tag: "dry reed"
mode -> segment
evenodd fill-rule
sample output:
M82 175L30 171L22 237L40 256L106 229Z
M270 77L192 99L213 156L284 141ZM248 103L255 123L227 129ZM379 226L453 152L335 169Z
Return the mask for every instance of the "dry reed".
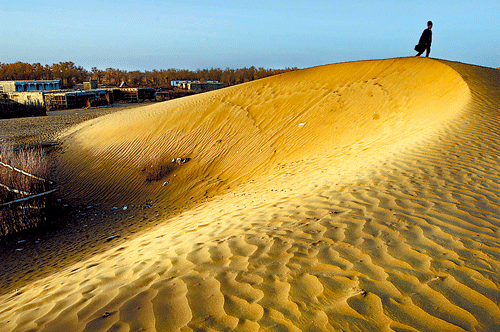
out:
M11 145L5 143L0 146L0 236L37 226L42 221L45 219L45 209L47 205L47 197L43 196L18 202L19 199L25 198L48 191L49 182L43 179L48 178L48 163L41 148L15 148Z

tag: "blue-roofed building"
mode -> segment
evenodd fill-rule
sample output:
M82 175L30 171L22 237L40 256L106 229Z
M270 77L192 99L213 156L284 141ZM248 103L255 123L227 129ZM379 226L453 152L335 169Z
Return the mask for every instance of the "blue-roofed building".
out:
M0 93L5 92L5 93L10 92L22 92L39 91L43 91L60 90L60 80L21 80L17 81L11 80L13 81L0 81Z

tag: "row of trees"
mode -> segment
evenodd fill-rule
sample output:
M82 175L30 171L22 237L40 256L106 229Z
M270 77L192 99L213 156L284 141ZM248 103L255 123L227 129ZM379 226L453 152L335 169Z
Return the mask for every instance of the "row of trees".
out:
M192 71L188 70L171 69L147 71L128 71L111 68L103 70L94 67L89 71L80 66L76 66L74 62L60 62L56 64L48 65L44 65L37 63L32 64L20 62L8 64L0 63L0 80L43 80L60 79L62 88L71 88L76 84L95 79L101 84L108 86L117 86L122 82L126 82L129 87L148 87L165 88L170 87L170 80L198 80L203 81L214 80L225 83L225 85L233 85L250 81L278 74L289 71L295 70L298 68L290 68L274 70L254 67L238 69L225 69L215 68Z

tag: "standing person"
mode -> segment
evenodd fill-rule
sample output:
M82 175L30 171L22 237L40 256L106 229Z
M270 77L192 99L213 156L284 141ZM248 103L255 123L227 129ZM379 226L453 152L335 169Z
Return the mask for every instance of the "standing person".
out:
M417 46L415 46L415 50L419 53L415 56L420 56L425 50L426 52L426 57L429 57L430 52L431 48L432 38L432 33L431 29L433 25L432 21L428 21L427 24L428 28L424 30L419 40L419 42Z

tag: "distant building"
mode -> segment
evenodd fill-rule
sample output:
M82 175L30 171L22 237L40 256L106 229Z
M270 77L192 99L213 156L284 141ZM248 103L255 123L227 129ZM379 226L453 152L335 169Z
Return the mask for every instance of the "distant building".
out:
M89 107L95 107L111 105L115 102L136 102L153 101L157 100L156 90L152 88L118 88L110 89L100 88L96 80L91 80L75 86L75 90L60 90L60 80L52 80L50 81L0 81L0 96L13 100L22 104L44 107L48 111Z
M178 90L172 91L174 90L170 90L166 91L160 91L156 92L156 101L165 101L178 98L187 96L195 94L195 92L191 91L184 91Z
M112 91L102 90L90 90L88 91L62 91L51 93L46 93L44 96L44 104L48 111L89 107L109 105L113 103Z
M111 89L97 89L77 91L59 91L52 93L49 92L45 93L44 104L48 111L89 107L105 106L110 105L116 102L124 102L131 103L148 101L154 101L157 99L155 89L151 88L125 88L123 89L117 88Z
M22 92L43 91L60 90L60 80L29 80L27 81L0 81L0 93L5 92Z
M220 83L217 81L208 81L204 82L196 81L192 81L180 82L181 81L177 82L177 87L188 90L197 92L201 92L215 90L219 89L224 88L224 83Z
M11 81L0 81L0 93L5 93L8 98L26 105L45 106L44 101L44 97L45 93L55 91L60 89L60 80L13 80Z
M114 95L114 99L116 100L128 102L139 102L149 100L153 101L157 99L156 94L156 90L152 88L119 88L117 89L112 89Z
M83 90L89 90L98 89L99 87L97 80L91 80L88 82L78 83L74 85L74 90L80 91Z
M179 84L184 83L191 82L188 80L172 80L171 82L171 86L174 87L179 87Z
M210 80L202 82L197 80L172 80L171 82L171 86L174 87L180 87L186 86L187 83L202 83L211 84L222 85L224 84L216 80Z
M84 90L88 90L97 89L98 87L98 85L97 80L90 80L90 82L83 82L83 88Z
M13 100L19 103L27 105L44 106L45 106L44 101L44 95L49 92L47 91L28 91L24 92L7 92L6 94L8 98Z

